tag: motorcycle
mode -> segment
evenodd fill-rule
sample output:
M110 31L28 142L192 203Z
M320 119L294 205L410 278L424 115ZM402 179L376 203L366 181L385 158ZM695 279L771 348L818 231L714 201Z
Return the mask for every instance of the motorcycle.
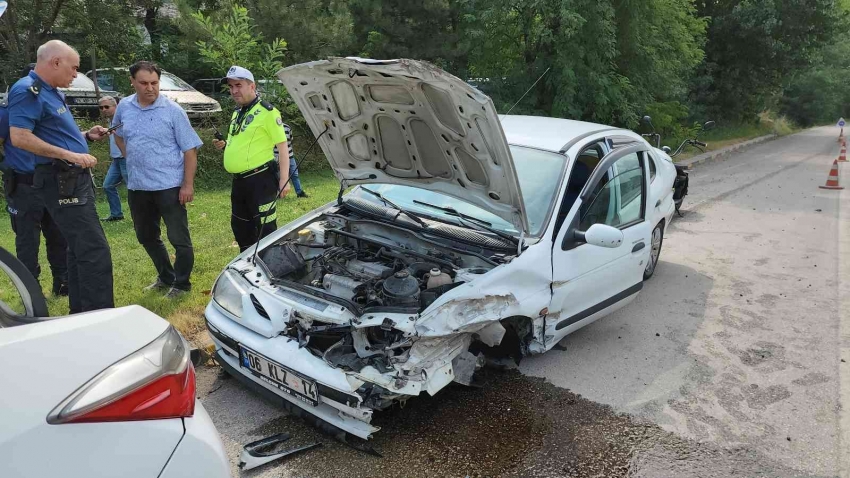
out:
M685 139L674 152L669 146L661 146L661 135L656 132L651 120L651 116L643 116L642 122L648 124L653 132L640 135L645 138L652 144L653 140L656 148L667 154L671 159L682 153L688 144L695 147L704 153L708 143L697 140L700 134L713 128L716 122L712 121L708 121L704 123L694 138ZM685 167L674 163L677 173L673 186L674 190L674 198L675 209L678 215L682 216L680 209L685 197L688 193L688 186L689 178L688 173Z

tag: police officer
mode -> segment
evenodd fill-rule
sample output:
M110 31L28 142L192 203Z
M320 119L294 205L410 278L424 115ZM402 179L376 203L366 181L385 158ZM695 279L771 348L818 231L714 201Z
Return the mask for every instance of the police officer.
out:
M253 74L247 69L233 65L228 71L226 77L231 94L238 106L232 115L227 141L217 140L213 143L219 150L224 149L224 165L226 170L233 174L231 197L231 226L239 248L243 251L276 229L276 199L284 196L291 190L288 183L289 159L287 139L279 111L258 97ZM275 146L280 153L278 163L274 159Z
M105 127L96 126L84 133L79 130L61 92L57 88L68 87L76 76L79 65L79 54L72 48L59 40L51 40L38 48L35 69L13 85L8 94L10 133L10 141L15 147L34 153L36 165L32 187L68 243L68 265L69 303L71 313L114 307L112 265L110 250L95 209L92 180L89 170L98 160L88 153L87 141L102 140L107 134Z
M53 295L58 296L68 296L66 242L32 186L35 167L35 156L12 145L9 140L8 110L5 103L0 106L0 144L4 145L4 156L0 154L0 169L2 169L7 210L10 214L12 230L15 234L16 255L37 280L41 271L38 259L41 233L45 236L47 255L53 277Z

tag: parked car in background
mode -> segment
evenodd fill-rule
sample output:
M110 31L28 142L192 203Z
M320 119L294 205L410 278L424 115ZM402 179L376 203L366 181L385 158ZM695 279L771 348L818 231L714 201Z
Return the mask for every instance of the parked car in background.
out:
M163 70L160 80L160 94L176 102L184 109L191 120L197 120L206 118L216 115L221 112L221 106L216 100L198 91L182 79L173 74ZM128 95L132 93L129 81L129 68L106 68L97 70L97 80L100 88L114 89L126 91ZM86 72L86 77L93 78L93 71Z
M207 78L203 79L195 80L191 86L201 93L218 101L230 97L229 93L226 88L226 82L221 78Z
M132 306L46 319L47 307L38 283L14 256L0 248L0 402L0 476L22 478L119 476L129 478L226 478L231 476L229 463L219 435L207 412L195 396L195 371L190 358L189 345L167 321L140 306Z
M234 259L218 278L204 316L221 367L244 383L291 408L300 408L352 436L367 439L379 428L371 424L373 413L422 394L435 395L452 381L469 385L486 358L519 358L551 350L563 337L630 303L656 270L666 229L674 212L673 185L677 173L670 156L631 131L610 126L548 117L498 115L490 98L465 82L431 64L410 60L333 59L286 67L278 75L305 118L342 186L339 199L286 224Z
M95 118L99 115L98 102L100 97L108 96L112 96L120 100L124 96L112 89L100 88L99 97L95 89L95 85L92 80L78 73L69 88L60 88L59 90L65 94L66 102L76 116L87 116L91 118Z

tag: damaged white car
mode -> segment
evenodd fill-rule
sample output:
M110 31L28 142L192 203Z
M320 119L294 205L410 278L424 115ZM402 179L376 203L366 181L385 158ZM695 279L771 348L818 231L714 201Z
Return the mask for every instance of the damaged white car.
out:
M339 199L284 226L235 259L218 278L205 316L222 367L245 383L273 395L292 409L331 425L330 429L366 439L379 429L370 424L373 413L425 393L433 395L453 381L469 384L486 357L519 357L546 352L568 334L621 307L634 298L658 263L664 231L674 213L673 186L677 173L669 157L630 131L602 125L553 118L497 115L491 99L459 79L427 63L409 60L381 61L347 57L286 67L278 75L299 107L341 184Z

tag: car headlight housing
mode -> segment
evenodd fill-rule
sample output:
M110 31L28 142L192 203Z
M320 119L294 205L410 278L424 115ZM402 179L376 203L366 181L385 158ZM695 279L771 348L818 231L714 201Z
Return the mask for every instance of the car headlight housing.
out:
M214 301L222 308L231 314L237 317L242 317L243 311L242 298L244 294L248 293L247 287L248 283L243 277L236 272L229 269L223 272L217 280L214 288L213 297Z

